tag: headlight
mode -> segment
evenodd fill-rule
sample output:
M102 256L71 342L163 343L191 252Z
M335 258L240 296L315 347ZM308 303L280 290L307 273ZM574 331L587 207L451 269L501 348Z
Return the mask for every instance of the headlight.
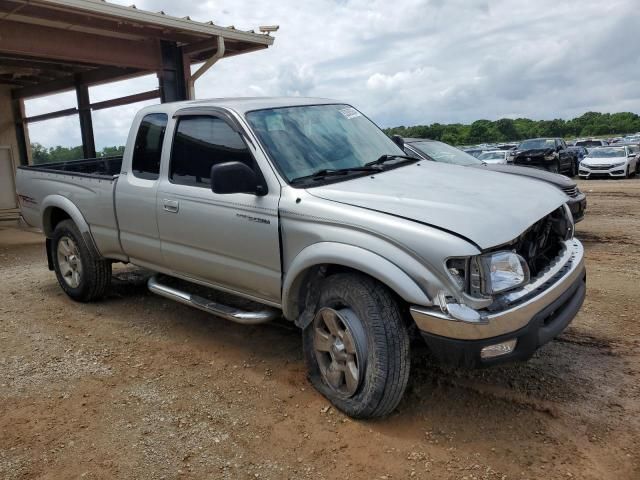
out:
M616 162L612 164L613 167L617 167L620 166L625 165L626 161L618 161L620 162Z
M490 295L516 288L528 282L530 278L530 272L527 264L521 256L511 251L501 251L483 255L479 257L483 275L483 293Z

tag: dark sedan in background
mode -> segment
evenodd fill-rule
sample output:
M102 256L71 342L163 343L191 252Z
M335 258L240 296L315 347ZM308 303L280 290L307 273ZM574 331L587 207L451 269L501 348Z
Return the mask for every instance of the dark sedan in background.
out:
M584 218L586 207L586 197L578 188L576 183L566 176L534 168L498 164L490 165L460 150L445 143L428 139L404 138L394 136L393 140L410 156L421 159L484 169L508 174L524 176L549 183L564 191L569 197L568 204L571 210L575 224Z

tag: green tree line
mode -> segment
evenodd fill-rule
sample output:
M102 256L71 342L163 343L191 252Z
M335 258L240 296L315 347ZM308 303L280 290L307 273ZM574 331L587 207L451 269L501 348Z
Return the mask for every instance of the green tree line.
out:
M572 138L590 136L617 135L640 132L640 116L630 112L610 113L588 112L581 116L570 120L557 119L536 121L525 118L510 119L504 118L495 121L485 120L478 120L470 124L446 124L434 123L430 125L401 126L385 129L386 133L390 135L396 134L404 137L427 138L441 141L455 145L465 145L485 143L506 142L538 137L557 137Z
M48 148L38 143L31 143L32 160L34 164L54 163L80 159L84 158L82 146L68 147L57 146ZM112 147L104 147L100 152L96 152L97 157L105 157L123 155L124 151L124 146L114 146Z

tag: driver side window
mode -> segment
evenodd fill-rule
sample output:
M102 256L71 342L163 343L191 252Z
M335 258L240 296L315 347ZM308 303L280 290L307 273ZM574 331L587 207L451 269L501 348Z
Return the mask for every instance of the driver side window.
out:
M238 161L245 164L255 170L253 158L240 134L233 129L225 120L212 116L190 116L179 119L174 138L170 165L169 178L172 183L200 187L209 188L211 167L217 164L232 161Z

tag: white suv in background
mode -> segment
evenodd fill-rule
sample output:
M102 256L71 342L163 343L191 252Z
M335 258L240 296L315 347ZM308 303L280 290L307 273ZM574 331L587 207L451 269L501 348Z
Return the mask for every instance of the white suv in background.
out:
M581 161L579 169L579 176L586 179L594 177L627 178L638 173L638 165L639 147L632 145L624 146L610 146L594 148L589 150L589 154Z

